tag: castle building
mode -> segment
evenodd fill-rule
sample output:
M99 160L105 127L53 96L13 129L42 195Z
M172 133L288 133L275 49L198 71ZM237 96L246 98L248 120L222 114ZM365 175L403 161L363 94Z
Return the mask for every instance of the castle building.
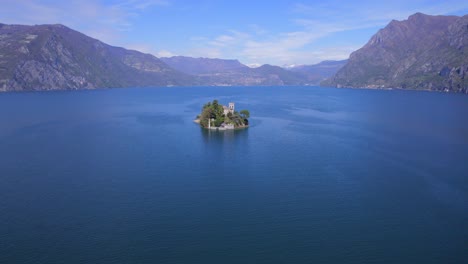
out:
M234 111L235 107L235 104L232 102L230 102L228 106L224 106L223 104L223 109L224 115L227 115L229 113L233 114L235 110Z

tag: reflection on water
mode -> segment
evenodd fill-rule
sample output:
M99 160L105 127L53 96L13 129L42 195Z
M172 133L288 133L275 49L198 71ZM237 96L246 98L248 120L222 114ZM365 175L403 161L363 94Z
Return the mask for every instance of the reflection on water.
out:
M244 129L226 130L222 131L205 129L206 128L200 128L201 133L205 142L208 143L212 142L221 143L231 143L235 142L241 144L243 143L247 143L248 133L249 128Z
M236 160L241 159L250 155L249 129L229 130L222 131L203 129L205 128L200 128L201 137L203 138L203 144L204 156L209 158L208 159L212 162L220 164L229 164ZM226 168L221 168L219 169L223 170Z

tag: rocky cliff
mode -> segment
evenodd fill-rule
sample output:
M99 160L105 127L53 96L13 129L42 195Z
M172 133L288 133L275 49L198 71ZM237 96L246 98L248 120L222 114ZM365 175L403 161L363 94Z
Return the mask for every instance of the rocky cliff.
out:
M433 16L417 13L402 21L392 21L383 29L373 36L365 46L351 54L348 63L331 78L321 84L342 87L422 89L431 90L450 91L468 93L468 14L462 17L452 16Z

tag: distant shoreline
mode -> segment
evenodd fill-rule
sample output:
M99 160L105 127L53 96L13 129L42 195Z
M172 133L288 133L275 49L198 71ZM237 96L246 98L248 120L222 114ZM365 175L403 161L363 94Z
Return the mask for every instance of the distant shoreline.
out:
M322 88L326 89L359 90L392 91L406 91L427 92L431 92L451 94L462 94L467 95L467 93L458 92L450 91L436 90L426 89L404 88L379 88L357 87L340 87L312 85L286 85L276 86L274 85L270 86L266 85L244 86L210 86L196 85L194 86L161 86L139 87L107 87L95 88L73 89L59 89L37 90L4 90L0 89L0 94L10 94L33 93L59 93L74 92L87 91L85 92L125 89L154 89L167 88L171 89L184 88L230 88L263 87L287 88L300 87Z

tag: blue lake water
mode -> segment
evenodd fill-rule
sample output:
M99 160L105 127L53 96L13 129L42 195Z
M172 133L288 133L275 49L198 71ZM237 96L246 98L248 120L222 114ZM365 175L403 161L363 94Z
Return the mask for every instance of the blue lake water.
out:
M468 258L468 100L467 95L403 91L386 91L298 87L196 87L188 88L120 89L67 92L0 93L0 263L348 263L461 263ZM236 109L250 109L252 126L245 130L219 132L205 131L192 122L203 104L217 98L221 103L236 102Z

